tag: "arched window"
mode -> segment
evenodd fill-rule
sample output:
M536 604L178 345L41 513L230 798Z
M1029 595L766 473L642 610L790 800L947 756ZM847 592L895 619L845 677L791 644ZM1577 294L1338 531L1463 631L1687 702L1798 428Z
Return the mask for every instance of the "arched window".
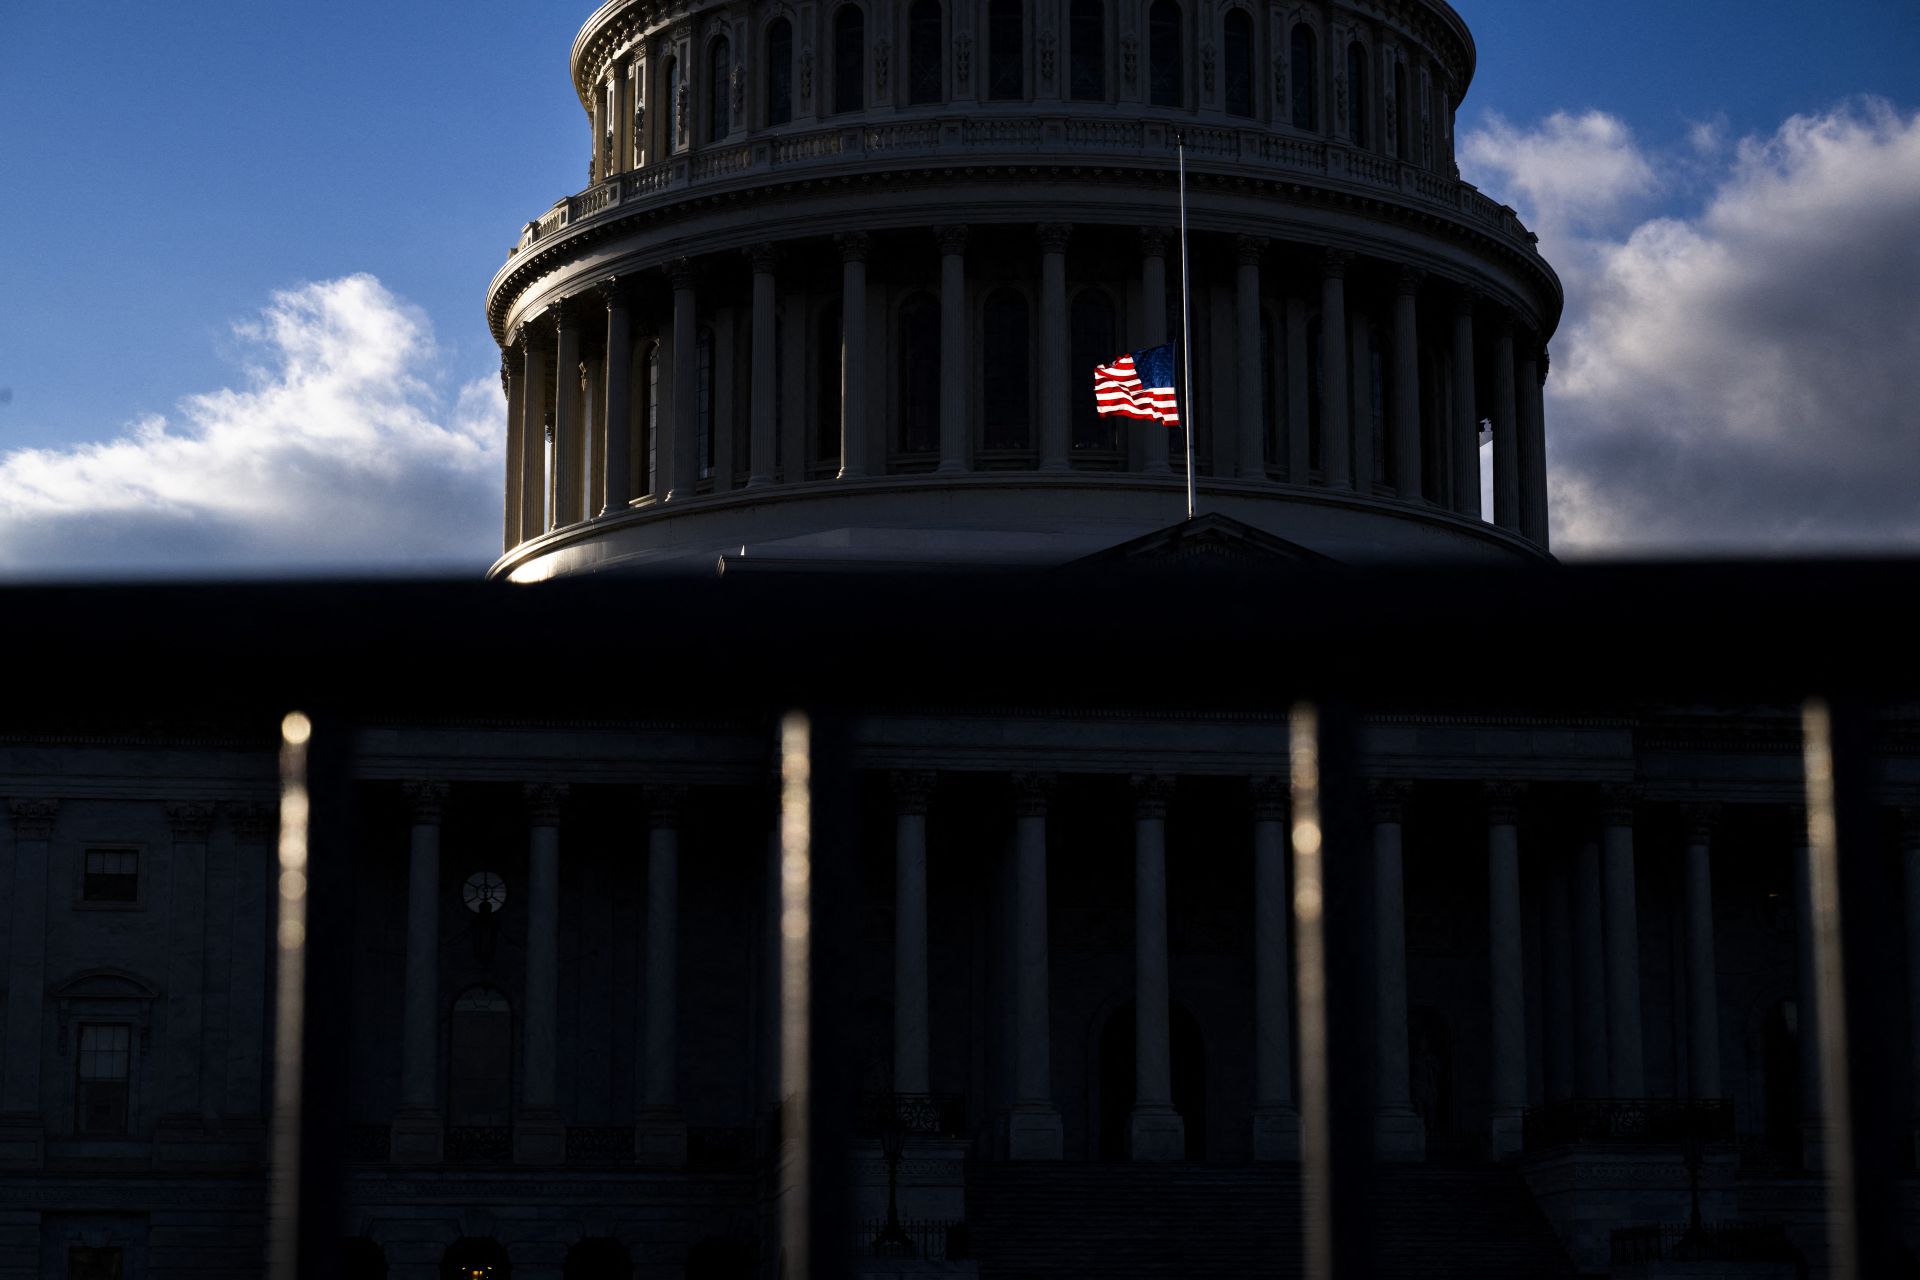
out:
M813 462L832 463L840 457L843 359L840 304L836 302L821 308L816 325L816 384Z
M1076 100L1103 101L1106 95L1105 0L1072 0L1069 23L1070 96Z
M440 1272L442 1280L510 1280L512 1265L507 1250L494 1238L463 1237L448 1247L443 1255Z
M1252 20L1244 9L1234 8L1227 13L1224 21L1223 42L1224 104L1227 112L1234 116L1250 117L1254 114L1253 99L1253 47L1254 41Z
M898 425L897 451L903 454L936 453L939 448L939 407L941 390L940 309L937 300L928 293L915 293L903 303L899 314Z
M1298 23L1291 30L1291 71L1292 75L1291 114L1294 127L1305 130L1317 129L1317 82L1316 41L1312 28L1304 23Z
M450 1020L449 1053L448 1126L455 1128L503 1128L511 1123L511 1075L513 1056L513 1023L511 1006L504 992L485 984L468 988L455 999Z
M792 118L793 49L791 24L785 17L770 23L766 33L767 77L767 122L770 127L789 123Z
M1182 34L1182 16L1180 6L1173 0L1155 0L1149 11L1149 74L1151 103L1156 106L1178 107L1184 105Z
M1347 52L1347 90L1350 140L1355 147L1369 146L1368 96L1366 66L1366 50L1356 41L1349 44Z
M1020 0L990 0L988 12L988 96L990 100L1017 100L1024 95L1024 3Z
M939 0L916 0L911 8L908 21L908 64L909 104L916 105L940 102L943 98L944 22Z
M721 141L731 130L731 77L732 67L729 42L724 36L712 42L709 54L708 85L708 141Z
M667 150L673 150L679 145L684 135L684 109L681 99L681 69L677 58L670 57L666 61L664 71L667 111Z
M1077 451L1105 452L1118 450L1117 419L1099 416L1093 390L1093 368L1110 363L1118 357L1117 319L1113 302L1104 290L1088 287L1074 297L1069 320L1073 375L1072 448Z
M661 379L661 352L659 342L649 345L646 361L643 425L645 436L644 464L646 493L659 495L658 480L659 398Z
M985 302L983 318L984 395L983 400L983 447L988 450L1022 450L1030 447L1031 389L1029 308L1026 298L1016 290L1003 288L992 292Z
M699 479L712 477L715 454L714 393L715 387L714 335L711 328L703 327L698 330L696 341L697 376L696 453Z
M861 110L864 106L864 13L856 4L844 4L835 13L833 22L834 44L834 112L841 113Z

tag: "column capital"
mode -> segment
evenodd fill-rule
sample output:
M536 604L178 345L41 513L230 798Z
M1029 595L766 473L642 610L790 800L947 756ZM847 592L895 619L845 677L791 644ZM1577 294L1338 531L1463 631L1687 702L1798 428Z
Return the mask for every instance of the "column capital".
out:
M752 272L757 275L771 275L775 273L780 256L778 247L774 243L767 242L748 247L744 252L749 261Z
M1171 237L1167 229L1160 227L1143 226L1138 229L1142 257L1166 257Z
M165 808L168 824L175 840L193 843L206 841L210 834L214 818L214 807L210 804L195 802L168 803Z
M1634 784L1603 784L1600 789L1600 810L1603 826L1629 826L1633 824L1635 808L1641 798L1642 788Z
M1242 266L1256 266L1260 265L1269 243L1266 237L1251 235L1237 235L1234 240L1237 263Z
M642 788L642 797L647 809L648 830L674 830L678 828L687 793L682 785L647 785Z
M1456 317L1465 318L1473 317L1481 298L1479 291L1468 285L1461 285L1453 293L1453 310Z
M1515 332L1517 326L1512 312L1504 306L1491 306L1491 327L1496 336L1510 340Z
M434 780L407 780L402 783L403 793L408 801L411 823L415 825L436 825L440 823L448 788L446 782Z
M8 807L16 838L28 840L46 840L50 838L58 814L59 800L51 798L21 798L8 800Z
M871 247L870 236L865 232L852 232L835 235L834 239L843 263L865 262Z
M559 825L561 809L566 799L568 789L565 784L543 783L527 783L522 787L528 810L530 825L551 827Z
M1041 223L1036 228L1038 237L1043 253L1055 254L1064 253L1073 234L1073 224L1058 222Z
M1020 772L1011 775L1016 815L1023 817L1044 816L1054 787L1055 775L1049 772Z
M1405 779L1389 778L1370 778L1366 782L1369 801L1370 819L1374 824L1400 824L1403 820L1405 802L1411 791L1411 782Z
M1483 796L1487 820L1490 825L1511 825L1517 823L1526 791L1525 784L1506 780L1488 781L1483 784Z
M955 256L965 254L970 236L970 228L963 224L936 225L934 232L942 256Z
M511 333L506 347L503 352L513 352L524 360L531 337L529 330L530 326L528 322L522 322L514 327Z
M556 298L548 306L545 314L557 333L563 333L574 328L579 318L571 298Z
M1403 264L1398 267L1395 277L1397 293L1403 296L1416 294L1424 280L1426 273L1422 268L1409 264Z
M1548 377L1550 365L1550 352L1548 347L1542 344L1539 350L1538 357L1537 377L1539 385L1544 387Z
M890 783L895 802L896 813L900 815L923 815L927 813L931 795L936 783L937 776L933 771L917 770L895 770L890 775Z
M666 270L671 288L676 292L693 289L696 278L696 268L692 259L683 257L674 260L667 265Z
M1685 803L1681 808L1682 819L1686 842L1690 845L1708 845L1719 822L1722 807L1717 803L1707 802Z
M1332 248L1321 251L1320 260L1322 278L1327 280L1344 279L1348 268L1353 258L1353 254L1345 249Z
M278 833L278 811L273 805L250 801L227 806L228 820L236 839L243 843L258 843L268 840Z
M1288 778L1272 775L1250 777L1249 784L1253 816L1256 821L1285 821L1289 811L1290 790Z
M632 284L630 278L617 276L609 276L594 286L594 290L609 313L632 303Z
M1163 819L1166 813L1167 803L1173 793L1175 780L1172 776L1163 774L1135 774L1130 776L1129 783L1133 801L1135 819Z

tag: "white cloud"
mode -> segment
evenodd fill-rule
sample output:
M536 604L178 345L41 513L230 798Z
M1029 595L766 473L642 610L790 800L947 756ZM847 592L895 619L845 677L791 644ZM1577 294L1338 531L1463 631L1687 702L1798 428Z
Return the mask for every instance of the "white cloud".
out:
M364 273L276 293L261 314L234 327L247 361L243 385L185 397L172 417L149 414L110 439L65 448L20 450L0 456L0 571L13 576L442 568L467 573L485 565L498 539L504 412L497 377L480 377L448 394L438 373L439 356L427 317Z
M1688 156L1649 155L1618 125L1555 116L1530 131L1497 122L1463 140L1462 153L1489 187L1541 221L1542 248L1567 283L1568 311L1556 338L1549 392L1550 473L1556 543L1568 552L1860 550L1920 545L1920 239L1920 116L1871 99L1788 120L1770 136L1742 138L1716 166L1697 206L1643 219L1632 203L1706 155L1697 131L1686 140ZM1571 207L1572 175L1594 162L1594 202L1584 210Z

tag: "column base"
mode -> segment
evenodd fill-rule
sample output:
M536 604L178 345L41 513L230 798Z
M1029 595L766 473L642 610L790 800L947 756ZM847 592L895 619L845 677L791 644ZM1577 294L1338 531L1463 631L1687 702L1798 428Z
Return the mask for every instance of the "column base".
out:
M1290 1105L1275 1105L1256 1108L1254 1115L1253 1156L1257 1162L1284 1162L1295 1163L1300 1160L1300 1123L1297 1111Z
M1063 1126L1058 1110L1049 1103L1024 1103L1015 1105L1006 1116L1006 1152L1008 1160L1060 1160L1063 1155Z
M13 1113L0 1116L0 1168L27 1168L38 1167L44 1163L45 1129L43 1117L37 1113Z
M390 1132L390 1161L396 1164L438 1164L444 1159L444 1126L438 1113L430 1109L404 1109L395 1113Z
M687 1162L688 1127L684 1118L677 1109L663 1108L644 1112L635 1128L635 1162L643 1166L663 1168L684 1168Z
M1150 463L1142 467L1141 474L1152 476L1170 476L1174 474L1173 468L1168 463Z
M965 474L970 470L965 463L952 461L942 461L935 469L935 474Z
M1143 1105L1134 1107L1130 1117L1129 1138L1129 1158L1136 1162L1166 1162L1183 1160L1185 1156L1185 1139L1183 1119L1174 1107L1163 1105Z
M1505 1108L1496 1108L1490 1121L1489 1156L1496 1161L1506 1159L1519 1153L1523 1147L1523 1109L1515 1107Z
M556 1109L544 1108L524 1111L513 1125L513 1159L516 1164L560 1164L565 1160L566 1130Z
M1409 1107L1388 1107L1376 1111L1373 1124L1374 1157L1380 1163L1418 1163L1425 1159L1425 1135L1423 1118Z

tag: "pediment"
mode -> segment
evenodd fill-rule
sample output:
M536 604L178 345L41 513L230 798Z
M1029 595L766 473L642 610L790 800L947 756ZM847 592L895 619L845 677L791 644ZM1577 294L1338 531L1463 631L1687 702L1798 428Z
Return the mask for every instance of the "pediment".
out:
M1335 562L1318 552L1225 515L1210 513L1157 530L1072 562L1076 566L1111 565L1136 565L1173 568L1217 566L1234 568L1272 566L1278 564L1330 564Z
M152 1000L157 998L157 992L142 981L122 971L109 969L96 969L77 975L53 990L52 994L56 999L129 1000Z

